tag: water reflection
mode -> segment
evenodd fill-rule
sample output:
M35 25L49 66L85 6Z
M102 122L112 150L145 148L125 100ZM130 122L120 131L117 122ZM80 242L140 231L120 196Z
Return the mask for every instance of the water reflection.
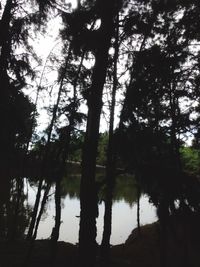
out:
M38 177L28 177L7 179L4 187L1 187L0 209L0 239L22 239L26 236L37 192ZM130 234L133 228L137 227L137 209L136 205L137 195L134 178L130 176L119 176L116 181L116 185L114 194L113 209L112 213L113 217L111 244L123 243ZM80 174L74 172L73 175L69 175L62 180L62 190L61 194L62 212L60 232L60 236L59 240L76 244L78 241L80 206L79 200L80 178ZM48 196L48 200L45 207L39 227L38 232L37 239L43 239L50 238L55 222L55 203L54 199L55 187L53 183ZM149 204L148 197L143 195L140 201L141 219L140 217L141 224L146 224L157 220L155 213L155 208ZM97 220L97 243L101 242L103 227L104 205L105 186L102 182L102 186L99 193L99 216ZM98 180L101 181L103 175L99 173ZM44 193L44 187L42 191L42 196Z
M117 244L125 242L125 241L130 234L133 228L137 227L137 218L136 195L135 183L133 177L118 177L114 196L113 213L113 220L112 229L111 244ZM71 176L63 180L62 205L62 217L61 219L62 223L60 229L60 240L76 244L78 242L79 222L80 207L79 200L79 194L78 196L80 177L78 176ZM43 215L43 218L40 224L38 232L38 239L44 238L49 238L54 224L54 202L53 196L49 199L46 210L47 214ZM143 195L140 200L141 210L141 224L146 224L157 220L154 207L148 202L148 197ZM104 202L102 201L104 193L104 188L101 189L99 200L100 198L99 209L99 216L97 220L97 242L100 243L101 241L103 228ZM34 203L35 193L34 188L30 188L29 192L30 198L30 202ZM52 187L50 194L52 194L54 190Z
M0 239L2 240L6 239L9 240L20 239L24 238L24 234L27 227L28 227L31 210L28 200L28 192L25 190L24 185L25 178L14 178L10 179L8 175L5 180L2 181L0 193Z

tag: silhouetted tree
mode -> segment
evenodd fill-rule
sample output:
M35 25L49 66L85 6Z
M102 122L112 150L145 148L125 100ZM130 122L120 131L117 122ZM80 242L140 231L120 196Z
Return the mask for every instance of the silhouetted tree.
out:
M114 2L104 3L104 1L97 1L88 5L89 3L84 2L82 6L72 15L66 14L65 18L69 26L69 32L73 38L75 49L86 49L94 54L95 60L95 65L93 70L91 87L87 91L87 101L88 109L87 126L84 144L82 163L82 173L80 197L81 207L80 229L79 236L80 265L94 266L96 254L96 219L98 207L97 200L97 193L95 189L95 177L96 161L98 141L99 131L99 125L102 103L102 93L105 80L108 62L108 53L114 31L114 19L120 7L119 2ZM101 23L99 29L92 31L87 29L86 25L97 20L100 19Z
M119 53L119 14L117 14L115 24L116 24L115 31L115 38L114 49L115 49L113 61L113 84L111 101L110 108L109 130L108 135L107 157L106 168L106 188L105 205L104 224L104 228L102 241L101 246L101 255L102 259L105 263L109 264L110 256L110 241L112 222L112 206L113 192L115 180L116 170L116 156L114 146L114 120L115 114L116 96L118 84L117 69L117 64Z

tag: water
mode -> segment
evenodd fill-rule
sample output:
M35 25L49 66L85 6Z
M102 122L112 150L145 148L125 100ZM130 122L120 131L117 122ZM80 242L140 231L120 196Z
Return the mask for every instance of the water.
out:
M126 196L117 197L118 200L114 200L113 206L112 219L112 229L111 244L115 245L117 244L124 243L128 237L131 233L133 229L137 227L137 206L133 200L128 202L127 199L131 198ZM70 197L68 193L62 198L62 212L60 232L60 236L59 240L62 241L69 242L74 244L78 242L79 222L80 206L78 197ZM52 195L49 199L47 206L38 230L38 239L45 239L50 237L52 229L54 225L54 218L55 214L54 207L54 199ZM151 223L157 220L155 209L155 207L149 203L147 195L142 195L140 201L140 215L141 225ZM103 201L99 206L99 216L97 220L97 242L100 243L101 242L103 227L104 206ZM34 202L36 193L36 188L30 187L29 190L29 201L33 206ZM130 189L130 183L127 188ZM121 188L123 186L120 184ZM54 190L53 188L51 194Z

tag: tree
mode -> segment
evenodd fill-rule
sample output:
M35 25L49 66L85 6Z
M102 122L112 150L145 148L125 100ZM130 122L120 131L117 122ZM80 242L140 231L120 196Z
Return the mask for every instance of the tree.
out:
M87 8L87 3L84 5L71 16L66 16L71 31L70 32L74 39L74 43L79 46L79 48L91 49L95 59L95 64L92 75L92 82L91 86L88 90L87 97L88 112L86 133L85 137L82 161L82 173L80 194L81 210L80 225L79 240L80 262L81 266L94 266L96 254L96 219L98 207L97 200L97 193L95 179L96 160L99 132L99 126L102 103L102 93L107 71L108 59L108 53L114 31L114 19L118 11L121 7L121 3L112 1L108 3L104 3L104 1L97 1ZM102 20L99 29L90 32L86 27L86 23L92 23L98 19ZM80 23L76 24L78 18ZM83 10L85 6L87 9Z
M165 251L167 222L170 214L176 213L175 200L180 199L180 209L188 206L185 200L190 198L188 192L186 197L184 188L186 183L185 176L182 169L180 155L180 147L182 143L181 137L186 134L191 127L193 123L190 116L193 109L184 107L184 102L192 103L194 98L190 95L195 93L193 80L196 75L195 65L187 66L188 61L191 60L190 40L184 33L182 21L181 17L178 18L182 10L182 6L176 3L163 6L161 2L148 1L150 5L145 13L139 15L134 13L126 21L126 27L127 33L137 32L141 33L144 37L139 50L133 54L132 65L129 81L121 114L121 121L119 125L119 135L121 138L119 142L123 142L123 147L120 152L124 157L128 170L134 172L142 186L149 194L151 199L158 209L158 214L161 226L162 254L162 266L166 265ZM148 26L144 27L147 21L149 21ZM156 40L159 35L159 41Z
M110 241L112 222L112 206L113 192L115 180L116 170L116 155L114 147L114 120L115 114L116 96L118 84L118 76L117 78L118 73L117 64L119 53L119 14L116 14L116 18L115 25L116 23L115 32L115 38L114 49L115 49L113 61L114 68L113 73L113 84L110 111L109 127L108 138L107 155L106 170L106 190L105 205L104 224L104 228L102 241L101 246L101 255L104 262L108 263L110 259Z
M0 119L3 127L0 136L1 157L0 166L0 173L3 180L4 178L3 184L10 184L10 172L11 168L22 169L23 162L26 151L26 144L29 138L31 125L35 123L35 119L33 119L33 115L35 108L33 104L28 97L24 94L23 89L28 86L27 80L35 78L35 74L30 63L31 59L37 59L29 42L30 33L32 25L37 25L41 26L46 18L48 9L47 7L53 1L45 1L45 3L41 1L36 1L39 6L39 10L37 10L31 6L32 1L18 2L14 0L7 0L2 5L3 9L0 22L0 32L1 36L0 45L0 82L1 86L0 99ZM15 238L15 234L17 226L18 214L23 188L23 180L20 176L17 180L18 195L14 219L15 223L13 227L13 231L12 238Z

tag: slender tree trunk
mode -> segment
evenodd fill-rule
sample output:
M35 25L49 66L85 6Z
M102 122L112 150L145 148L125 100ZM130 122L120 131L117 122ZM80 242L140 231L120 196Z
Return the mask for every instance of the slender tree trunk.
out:
M59 234L61 221L61 183L62 177L61 175L56 179L55 192L55 225L52 230L50 248L50 266L55 266L57 251L57 242L59 238Z
M43 182L43 175L44 175L48 160L49 156L49 152L51 137L54 124L56 120L58 108L60 102L61 94L62 93L64 80L67 67L68 67L68 63L70 59L71 55L71 45L70 43L69 49L68 56L67 56L64 70L61 76L61 79L57 97L56 104L53 111L52 117L49 128L48 133L46 146L45 153L43 160L41 172L39 180L38 190L37 192L36 199L33 212L29 229L27 237L27 239L31 239L32 238L33 230L35 225L38 209L41 195L41 191Z
M54 227L52 232L51 239L52 241L57 242L57 241L59 237L59 232L61 220L61 175L56 181L55 199L56 214L55 215L55 227Z
M40 179L39 182L37 192L36 198L33 211L31 217L31 221L27 235L27 239L29 240L32 239L33 232L37 216L39 206L41 195L42 187L43 183L43 179Z
M13 224L12 218L13 220L13 212L12 205L12 201L14 201L14 192L15 190L14 179L10 179L10 186L7 192L6 202L5 203L6 225L6 238L9 240L10 237L12 232L13 227L12 222Z
M141 192L139 184L137 186L137 224L138 234L141 235L140 219L140 200Z
M71 140L71 134L74 128L75 122L75 118L77 110L77 86L78 80L81 70L85 53L83 53L81 59L77 73L73 83L73 105L71 113L69 116L69 125L66 130L65 140L64 144L65 145L61 144L61 151L57 154L61 154L61 164L59 172L56 180L55 201L55 225L53 229L52 228L51 243L51 252L50 263L53 267L54 265L57 252L57 242L59 238L59 234L61 221L61 182L65 171L66 161L68 159L69 153L69 147Z
M1 47L0 54L0 72L7 69L7 59L9 58L10 52L10 32L9 34L10 28L10 24L12 13L13 4L13 0L7 0L5 6L4 10L0 23L0 36L1 34L0 43L0 49Z
M34 133L35 129L34 123L37 113L37 106L39 97L39 93L42 87L42 82L47 64L49 58L52 52L57 45L57 44L53 46L53 47L46 58L46 59L43 66L42 72L40 78L38 88L37 86L36 96L34 104L34 110L32 119L32 123L31 123L29 131L28 140L26 144L26 154L28 151L29 147L31 140L32 142L32 137Z
M65 142L64 147L61 152L61 165L56 179L55 192L55 225L52 230L51 238L50 251L50 266L54 266L56 261L55 261L57 253L57 242L59 238L60 227L61 221L61 183L64 173L66 164L66 160L68 157L71 133L74 124L70 124L68 127L67 132L65 138ZM70 123L72 123L70 119L69 118ZM74 118L73 121L74 123Z
M0 176L0 177L4 179L1 180L0 193L0 204L2 213L1 214L1 225L0 225L2 237L5 239L6 238L8 238L8 231L10 223L9 223L10 221L8 217L10 216L8 216L10 209L9 210L10 205L11 187L11 180L9 176L4 176L7 174L4 172L2 172L1 168L0 170L0 174L3 176Z
M85 53L83 53L81 59L77 73L73 83L73 102L74 106L73 107L70 115L69 116L69 126L67 127L65 139L66 140L63 146L61 153L61 164L59 173L56 182L55 203L56 211L55 222L55 226L52 233L56 234L54 235L56 236L52 235L52 240L56 240L57 241L59 237L60 221L61 215L60 196L60 185L62 178L64 174L66 161L68 159L69 153L69 147L71 139L71 134L73 130L75 123L75 118L77 110L77 86L78 80L83 63L83 61Z
M57 241L59 237L60 226L61 222L61 183L64 173L65 169L66 159L68 158L69 148L71 133L73 126L71 123L68 127L65 139L64 147L61 152L61 164L60 169L57 176L56 180L55 193L55 225L53 229L52 228L51 241L51 256L50 258L52 262L50 263L54 264L56 255L57 247Z
M172 163L174 166L177 172L181 171L181 163L179 149L179 143L177 139L177 130L178 132L177 125L177 120L176 111L179 107L178 108L178 103L176 103L176 98L174 94L175 89L175 85L173 81L169 83L169 91L170 109L170 113L172 122L171 125L171 131L170 135L171 143L171 151Z
M96 255L96 217L98 213L97 193L95 179L97 150L99 135L99 127L102 104L102 94L105 81L108 61L108 51L110 46L113 29L113 9L114 1L110 1L109 3L102 1L101 5L104 6L104 14L102 14L100 31L102 34L102 41L97 48L95 56L95 64L92 79L92 85L90 89L88 100L88 115L87 124L82 161L82 172L80 194L80 204L81 208L80 219L79 244L79 254L80 266L85 266L92 267L95 265Z
M32 237L33 240L35 240L37 236L37 233L39 225L42 215L44 211L44 209L48 199L48 195L51 187L51 183L49 182L48 182L45 189L43 197L41 204L40 210L36 221L34 233Z
M118 20L119 15L117 15L116 24L117 24L115 40L114 68L113 81L112 97L110 111L109 135L108 148L107 153L106 176L106 192L105 205L104 224L104 228L102 241L101 246L101 257L103 261L103 262L108 263L110 258L110 241L112 222L112 204L113 192L115 180L115 163L114 142L113 138L114 130L114 118L115 114L116 94L118 81L117 76L117 63L119 51L119 40L118 36L119 36Z
M54 124L57 118L57 113L60 102L62 91L63 93L63 86L66 73L67 67L68 69L68 64L71 56L71 52L72 48L71 49L71 44L70 44L67 58L66 59L65 66L63 71L61 75L60 84L57 97L56 103L54 107L51 121L48 132L47 143L47 153L48 155L49 146L51 139L52 132Z
M18 220L20 208L20 203L22 198L22 194L24 186L23 178L18 178L16 182L17 184L17 198L14 214L13 225L13 229L11 235L10 240L14 240L16 238L18 226Z
M37 233L38 229L42 214L43 214L44 208L46 204L48 198L48 194L51 187L51 184L48 182L45 189L43 197L41 204L40 210L38 215L37 220L35 218L35 223L34 223L32 231L32 233L29 238L30 242L29 245L24 261L22 265L23 267L27 267L29 263L31 260L32 250L33 252L36 236L37 238ZM38 204L37 211L39 206L39 201ZM34 229L34 225L35 225L35 231ZM40 193L41 195L41 191L40 189ZM33 229L34 231L34 233L33 234ZM44 181L42 180L41 180L42 182ZM37 212L36 215L37 217ZM38 199L40 199L39 197ZM41 188L42 190L42 187ZM30 228L29 229L30 231Z

